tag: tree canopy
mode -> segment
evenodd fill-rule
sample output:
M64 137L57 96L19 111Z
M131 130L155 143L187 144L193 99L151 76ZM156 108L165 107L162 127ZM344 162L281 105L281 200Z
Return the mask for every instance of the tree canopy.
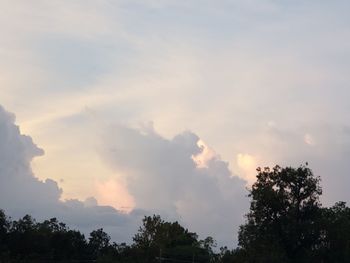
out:
M238 235L238 247L234 249L223 247L215 250L216 242L211 236L199 241L197 234L188 230L177 222L168 222L162 219L159 215L145 216L138 231L134 236L131 244L111 242L111 238L102 228L92 231L87 239L79 230L72 230L63 223L54 218L38 222L29 215L14 221L7 216L4 211L0 210L0 262L131 262L135 263L172 262L249 263L285 263L306 262L341 263L350 262L350 209L345 202L339 202L331 207L322 207L320 200L322 192L320 185L320 178L314 175L306 164L296 168L276 166L272 168L257 168L257 181L252 186L248 195L251 200L245 223L240 227Z
M240 228L239 237L239 245L246 250L255 251L255 253L250 253L251 257L259 259L266 258L266 262L300 262L300 258L307 258L306 254L314 247L318 244L319 231L317 228L317 223L320 205L319 198L322 192L319 183L320 179L314 176L309 168L304 166L295 169L290 167L282 168L276 165L273 169L267 168L262 169L258 168L257 180L253 185L249 195L251 199L250 211L247 215L247 223Z
M297 168L288 167L282 168L278 166L271 168L257 169L257 180L251 188L249 195L251 199L250 210L246 216L246 223L239 228L239 247L234 255L240 256L240 262L344 262L349 262L350 226L349 208L346 207L344 202L336 204L333 208L322 208L319 198L322 193L320 185L320 178L314 175L306 164ZM333 253L338 257L326 256ZM337 261L336 257L342 258Z

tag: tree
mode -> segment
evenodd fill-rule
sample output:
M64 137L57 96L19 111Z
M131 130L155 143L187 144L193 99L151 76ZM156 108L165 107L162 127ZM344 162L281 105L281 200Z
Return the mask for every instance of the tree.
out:
M26 215L17 221L13 221L11 229L10 228L9 248L12 254L19 258L27 259L31 259L39 252L39 248L37 240L37 225L35 220L30 215Z
M7 233L9 229L10 225L10 223L8 219L3 210L0 209L0 237L3 238Z
M52 218L50 219L38 224L39 229L43 232L51 233L60 232L67 232L68 229L67 228L66 224L63 223L58 221L57 218Z
M267 167L263 169L258 168L257 181L253 185L250 191L249 197L251 198L250 211L246 216L247 220L246 224L240 227L239 236L239 246L246 251L250 262L311 262L312 254L320 241L320 230L317 223L320 215L320 208L319 197L322 192L320 185L319 187L320 178L313 175L312 171L306 166L301 166L295 169L290 167L283 168L276 166L271 169Z
M5 214L3 210L0 209L0 258L5 258L5 254L8 252L7 243L8 232L10 227L10 223L9 220Z
M337 202L333 207L327 208L322 209L321 225L322 229L321 236L322 243L319 249L320 251L319 255L323 262L341 263L350 262L350 208L346 206L346 202Z
M106 233L104 232L102 228L95 230L90 233L89 242L89 247L94 259L95 258L98 257L100 254L104 252L104 250L107 250L110 244L109 245L110 240L110 236Z
M164 222L159 215L153 215L152 217L150 216L145 216L142 221L142 225L139 229L138 232L133 238L134 243L135 247L146 250L148 250L153 247L157 245L157 239L159 239L159 235L161 226L165 223Z
M158 215L151 216L144 216L143 223L138 232L133 239L135 246L142 249L161 248L173 247L180 246L190 246L194 245L197 241L197 235L188 231L188 230L184 228L177 222L166 222Z
M201 242L197 240L198 238L197 234L190 232L179 224L178 222L166 222L158 215L151 216L146 216L143 218L142 225L139 229L138 233L133 237L134 244L134 248L138 250L146 260L146 262L153 262L155 258L160 256L174 259L191 261L195 255L197 263L202 261L209 262L208 258L212 255L212 247L215 242L212 238L208 238Z

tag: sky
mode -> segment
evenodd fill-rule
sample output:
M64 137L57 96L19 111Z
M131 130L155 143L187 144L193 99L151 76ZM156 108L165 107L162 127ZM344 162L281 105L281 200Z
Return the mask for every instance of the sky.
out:
M52 0L14 1L0 0L0 207L16 218L28 212L39 219L55 216L80 229L87 230L104 227L116 241L130 240L144 215L158 213L167 220L177 220L202 236L212 235L221 244L236 244L237 230L249 208L248 189L255 179L255 168L259 166L285 165L298 166L307 162L316 175L321 176L323 191L322 201L326 206L350 198L348 168L350 152L350 89L350 32L349 1L339 1L210 0Z

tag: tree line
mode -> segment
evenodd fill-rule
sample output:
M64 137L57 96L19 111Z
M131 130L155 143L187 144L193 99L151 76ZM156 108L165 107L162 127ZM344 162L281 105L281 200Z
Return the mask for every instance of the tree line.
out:
M197 234L188 231L177 222L167 222L161 219L160 215L145 216L142 221L142 225L133 238L133 243L130 245L123 243L118 244L111 241L110 236L101 229L94 230L89 235L88 239L80 232L76 230L71 230L63 223L54 218L41 222L37 222L31 216L27 215L17 221L13 221L6 216L4 212L0 209L0 262L165 262L169 261L182 262L209 262L214 254L213 250L214 240L210 237L203 240L199 240Z
M29 214L18 220L12 220L0 209L0 262L128 262L143 263L164 262L261 263L328 262L336 263L350 262L350 209L345 202L339 202L331 207L323 207L319 199L322 193L320 185L320 178L314 175L306 164L297 168L287 167L257 168L257 179L249 191L250 203L250 209L246 215L246 221L240 228L238 234L238 246L232 250L226 247L216 248L216 241L211 237L200 240L197 234L186 229L177 222L166 222L159 215L145 216L138 231L134 236L131 244L111 242L110 236L101 229L93 230L87 238L79 231L70 229L63 223L54 218L37 223Z

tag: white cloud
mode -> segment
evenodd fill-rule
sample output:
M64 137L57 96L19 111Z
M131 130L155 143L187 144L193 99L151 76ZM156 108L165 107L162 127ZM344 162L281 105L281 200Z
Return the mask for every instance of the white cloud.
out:
M255 179L256 173L256 168L258 167L258 163L255 157L249 154L247 154L239 153L237 156L237 165L240 170L239 173L240 174L247 180L249 184L251 184L255 182L256 178Z
M197 144L198 146L201 150L201 152L196 155L193 155L192 158L193 160L196 164L197 168L208 168L208 165L211 160L215 159L217 155L214 150L207 145L202 140L198 140Z
M112 206L121 211L128 213L132 211L135 207L135 202L133 196L130 195L124 183L118 178L114 178L103 182L96 182L96 197L99 201L100 204L104 205L108 205Z
M315 144L315 141L312 135L308 133L307 132L304 136L304 142L309 145L311 146Z

